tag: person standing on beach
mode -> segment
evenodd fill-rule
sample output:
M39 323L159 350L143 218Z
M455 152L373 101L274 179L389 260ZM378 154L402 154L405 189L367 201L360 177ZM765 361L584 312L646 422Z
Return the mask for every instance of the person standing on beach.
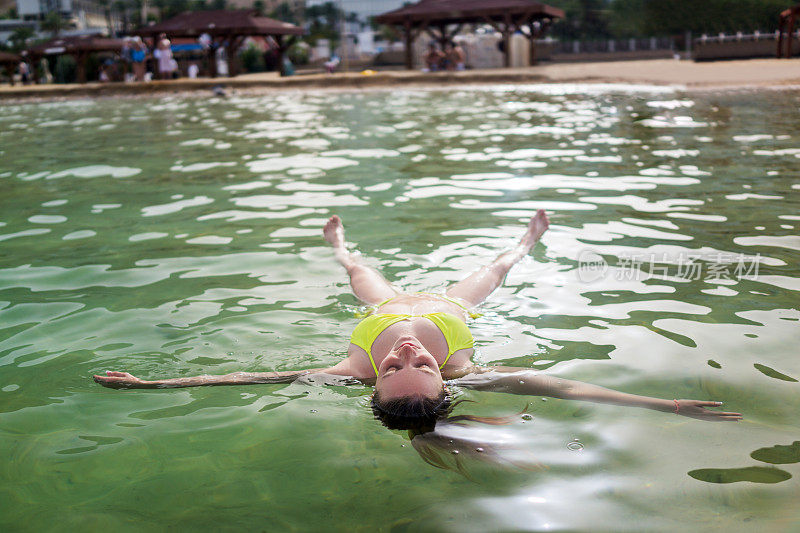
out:
M42 84L50 84L53 82L53 78L52 74L49 69L49 64L47 59L43 57L39 63L39 82Z
M174 67L173 58L170 41L167 38L166 34L162 33L159 37L156 53L159 76L161 80L171 79Z
M31 81L30 68L26 62L23 61L19 63L18 69L20 74L21 83L24 85L28 85Z
M145 75L145 62L147 54L147 49L140 37L136 36L131 43L130 56L135 81L144 81Z

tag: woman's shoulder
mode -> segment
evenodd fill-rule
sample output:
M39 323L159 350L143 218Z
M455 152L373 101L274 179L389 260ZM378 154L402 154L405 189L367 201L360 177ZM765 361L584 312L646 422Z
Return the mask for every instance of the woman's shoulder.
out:
M369 363L363 364L367 356L363 350L355 345L351 345L348 351L348 356L334 366L326 370L325 373L340 376L346 376L355 378L360 380L367 379L374 379L375 375L373 370ZM353 350L364 352L361 354L357 353Z

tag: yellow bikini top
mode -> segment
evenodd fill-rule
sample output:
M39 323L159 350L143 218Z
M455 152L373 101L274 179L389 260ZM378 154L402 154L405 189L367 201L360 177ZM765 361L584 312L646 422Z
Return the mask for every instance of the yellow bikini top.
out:
M377 377L378 370L371 352L371 347L376 338L388 327L398 322L418 317L426 318L435 324L443 334L448 346L448 354L445 360L440 366L440 371L455 351L466 348L474 347L474 339L466 324L456 316L446 312L437 312L420 315L400 314L373 314L365 318L357 325L352 333L350 342L362 348L367 354Z

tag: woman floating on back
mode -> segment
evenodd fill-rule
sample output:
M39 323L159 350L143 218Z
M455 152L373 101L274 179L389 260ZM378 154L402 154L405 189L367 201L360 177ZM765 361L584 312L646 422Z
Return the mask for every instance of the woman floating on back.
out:
M447 289L443 295L430 293L402 293L392 286L375 270L365 265L346 248L342 222L338 216L330 217L323 230L324 238L333 248L336 259L347 269L353 294L376 309L356 326L351 336L347 357L333 367L279 372L248 372L146 381L124 372L111 372L93 377L95 381L109 388L168 388L210 385L232 385L286 383L314 374L351 377L375 387L371 405L375 414L387 427L394 429L414 429L419 434L432 430L438 420L446 419L453 405L447 385L521 395L533 395L646 408L709 421L736 421L742 418L740 413L709 410L722 404L714 401L663 399L634 395L580 382L546 375L532 369L503 367L481 367L472 363L473 338L466 324L470 310L485 300L503 281L510 268L529 252L550 225L544 210L539 210L530 220L526 231L516 247Z

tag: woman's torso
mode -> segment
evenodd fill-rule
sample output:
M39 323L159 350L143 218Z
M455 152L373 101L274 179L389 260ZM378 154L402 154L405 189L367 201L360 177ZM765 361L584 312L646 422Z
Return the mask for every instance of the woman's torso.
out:
M379 314L407 314L417 316L425 314L441 312L448 313L454 315L463 321L466 321L467 315L465 308L466 304L462 305L457 304L457 300L434 294L426 293L409 293L405 294L400 294L384 302L378 306L375 312Z
M464 323L468 315L463 307L441 296L430 294L401 294L378 306L374 314L383 315L412 315L407 319L398 321L390 325L375 338L371 345L371 351L377 366L399 338L410 334L418 339L437 361L441 365L447 361L447 367L456 368L469 364L472 350L458 350L451 355L445 335L435 323L422 315L440 313L452 315ZM366 357L362 352L360 357Z

